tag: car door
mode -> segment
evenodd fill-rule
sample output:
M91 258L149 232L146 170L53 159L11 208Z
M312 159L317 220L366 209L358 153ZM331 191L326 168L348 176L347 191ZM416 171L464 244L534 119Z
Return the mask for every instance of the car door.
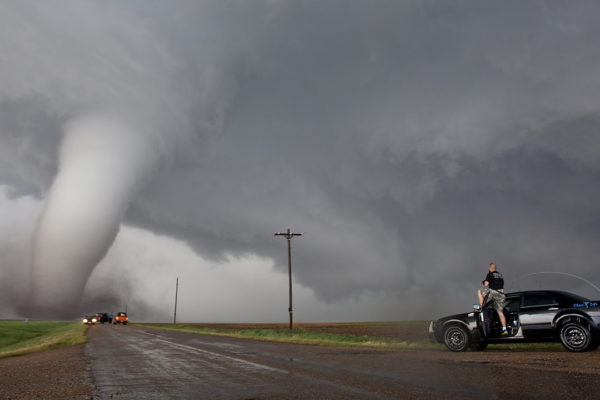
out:
M521 306L519 312L519 316L524 338L536 338L553 337L553 332L551 324L555 315L559 309L559 301L550 293L524 293L521 299Z
M505 301L504 310L504 315L505 315L510 337L517 336L522 336L522 333L518 333L520 328L519 314L521 302L521 298L518 296L507 296Z

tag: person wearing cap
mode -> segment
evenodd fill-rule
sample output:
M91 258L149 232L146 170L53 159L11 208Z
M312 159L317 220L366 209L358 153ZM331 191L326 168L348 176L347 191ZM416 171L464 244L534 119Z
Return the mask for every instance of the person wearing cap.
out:
M506 326L506 319L503 312L505 299L504 290L504 280L502 274L497 271L496 263L489 263L488 273L483 282L484 288L478 290L478 297L480 306L483 306L484 299L487 295L489 305L497 311L502 327L502 336L509 335Z

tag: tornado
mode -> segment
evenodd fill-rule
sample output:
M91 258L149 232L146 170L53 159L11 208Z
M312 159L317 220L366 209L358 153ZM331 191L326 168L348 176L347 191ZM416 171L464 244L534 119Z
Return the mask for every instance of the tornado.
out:
M95 267L105 255L116 237L122 218L132 200L157 165L158 156L144 132L121 119L112 115L87 115L72 120L65 127L59 155L58 171L47 197L45 206L39 219L33 243L31 303L30 312L32 316L55 317L71 317L77 315L85 286Z

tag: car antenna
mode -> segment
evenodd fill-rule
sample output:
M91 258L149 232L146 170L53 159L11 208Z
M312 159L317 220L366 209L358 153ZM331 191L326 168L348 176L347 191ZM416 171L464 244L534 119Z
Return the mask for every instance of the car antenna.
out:
M537 275L546 274L550 274L563 275L575 278L580 280L583 281L591 286L599 292L600 292L600 287L597 286L593 283L586 279L574 274L562 272L552 271L539 271L541 272L536 272L525 275L520 277L520 280L527 277Z

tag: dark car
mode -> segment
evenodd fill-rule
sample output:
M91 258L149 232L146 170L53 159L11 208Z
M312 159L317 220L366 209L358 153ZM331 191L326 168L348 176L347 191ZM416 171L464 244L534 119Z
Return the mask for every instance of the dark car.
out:
M107 313L96 313L97 319L99 323L104 324L106 322L110 324L111 322L112 324L112 316Z
M503 312L507 320L508 335L504 336L497 312L484 301L483 307L475 306L472 312L444 317L430 323L429 330L430 340L445 344L451 351L484 350L489 343L555 342L561 342L566 349L575 352L583 352L596 349L600 343L600 301L592 301L577 295L561 291L545 290L507 293Z

